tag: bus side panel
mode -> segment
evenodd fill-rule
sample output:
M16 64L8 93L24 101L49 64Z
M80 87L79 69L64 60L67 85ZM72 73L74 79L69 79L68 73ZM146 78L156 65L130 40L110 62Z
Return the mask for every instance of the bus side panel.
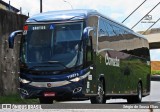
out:
M143 89L143 93L145 94L150 92L150 63L149 48L148 41L142 38L139 38L135 36L135 38L129 40L128 39L126 44L127 48L127 49L122 51L125 53L133 55L131 57L131 59L129 63L128 63L130 67L131 73L132 73L134 77L133 78L131 74L129 77L130 80L137 79L137 81L141 81ZM134 82L136 83L131 86L132 90L135 87L137 87L137 82ZM126 37L128 37L132 35L126 35ZM131 36L133 37L133 35Z
M140 80L142 83L143 89L143 93L145 93L149 92L150 84L150 66L148 62L149 62L149 47L147 41L144 39L136 36L127 31L119 26L115 24L105 20L103 18L99 20L99 27L98 32L99 30L98 39L98 52L96 65L97 74L104 74L105 78L105 85L106 93L109 94L132 94L137 93L137 85Z

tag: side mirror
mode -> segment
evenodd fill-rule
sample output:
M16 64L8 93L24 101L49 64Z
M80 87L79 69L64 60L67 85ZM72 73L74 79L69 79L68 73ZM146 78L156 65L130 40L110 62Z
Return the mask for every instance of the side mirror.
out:
M18 35L22 35L23 31L21 30L17 30L19 31L15 31L11 33L8 39L9 43L9 48L13 48L14 46L14 38Z
M88 34L92 31L94 31L94 28L92 27L86 27L83 32L83 37L85 38L89 38L90 35Z

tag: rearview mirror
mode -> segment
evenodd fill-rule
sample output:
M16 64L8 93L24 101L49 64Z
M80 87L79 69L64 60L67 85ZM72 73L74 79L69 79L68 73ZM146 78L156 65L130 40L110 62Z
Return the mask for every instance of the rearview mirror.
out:
M90 35L89 35L91 31L94 31L94 28L92 27L86 27L83 32L84 39L85 38L89 38Z
M13 48L14 46L14 38L18 35L22 35L23 30L22 32L22 30L17 30L19 31L15 31L11 33L8 39L9 43L9 48Z

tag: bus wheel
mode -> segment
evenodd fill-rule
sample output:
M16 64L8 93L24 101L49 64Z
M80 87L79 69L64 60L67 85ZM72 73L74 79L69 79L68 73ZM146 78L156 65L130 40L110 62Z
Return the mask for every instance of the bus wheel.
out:
M92 104L101 104L106 103L105 95L104 88L103 83L104 85L103 80L101 80L98 85L98 93L96 94L99 94L95 97L91 97L90 100Z
M141 103L142 99L142 87L141 83L138 83L137 89L137 93L138 93L135 99L135 103Z
M40 98L39 99L40 104L53 104L53 98L47 97L49 98L42 97Z
M138 95L127 98L127 101L129 104L134 103L141 103L142 99L142 87L141 83L138 83L137 88L137 94Z

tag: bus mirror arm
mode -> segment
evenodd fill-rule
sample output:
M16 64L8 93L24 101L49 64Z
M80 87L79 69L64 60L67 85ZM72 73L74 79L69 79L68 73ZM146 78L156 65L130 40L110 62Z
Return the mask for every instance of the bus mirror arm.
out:
M23 30L22 32L22 30L19 30L12 32L9 37L8 40L9 44L9 48L13 48L14 46L14 38L18 35L22 35Z
M89 35L91 31L94 31L94 28L92 27L86 27L83 32L84 38L89 38Z

